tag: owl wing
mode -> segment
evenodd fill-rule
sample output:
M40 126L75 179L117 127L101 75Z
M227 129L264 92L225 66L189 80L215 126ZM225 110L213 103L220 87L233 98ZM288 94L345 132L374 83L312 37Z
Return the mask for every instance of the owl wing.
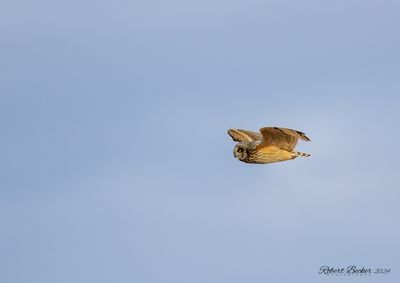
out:
M310 139L302 132L290 129L285 128L273 127L265 127L260 129L263 139L260 147L276 146L277 147L288 151L292 151L296 145L299 138L305 141L310 141Z
M234 141L241 142L248 141L246 142L257 141L261 141L264 139L263 138L262 134L255 132L247 130L237 129L230 129L229 128L228 133L232 138Z

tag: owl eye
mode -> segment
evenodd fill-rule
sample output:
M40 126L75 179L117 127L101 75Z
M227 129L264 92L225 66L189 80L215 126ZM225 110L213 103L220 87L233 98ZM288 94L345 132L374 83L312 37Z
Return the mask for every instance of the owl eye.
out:
M238 148L237 151L239 153L241 153L245 150L242 148Z

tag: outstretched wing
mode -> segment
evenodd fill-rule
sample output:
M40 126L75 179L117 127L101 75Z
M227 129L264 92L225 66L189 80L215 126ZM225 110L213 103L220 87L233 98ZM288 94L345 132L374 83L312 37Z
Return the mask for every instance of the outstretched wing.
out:
M262 141L263 138L261 134L259 133L247 130L237 129L230 129L229 128L228 133L232 138L234 141L241 142L248 141L246 142L257 141Z
M299 138L305 141L310 141L310 139L302 132L290 129L277 127L265 127L260 129L263 139L262 144L261 142L260 147L276 146L277 147L288 151L292 151L296 145Z

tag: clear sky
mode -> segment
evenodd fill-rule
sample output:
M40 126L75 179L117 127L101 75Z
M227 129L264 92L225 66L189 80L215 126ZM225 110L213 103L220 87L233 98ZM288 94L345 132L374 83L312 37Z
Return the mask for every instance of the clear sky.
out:
M400 70L400 1L339 0L333 1L250 1L222 0L185 1L93 1L33 1L15 0L0 3L0 147L0 283L86 283L91 282L148 283L400 282L399 172ZM234 143L226 133L227 128L259 129L264 126L280 126L303 130L313 141L299 144L298 150L311 153L312 157L268 165L248 165L233 158L232 150ZM337 267L357 266L392 269L392 273L361 278L328 277L317 274L322 265Z

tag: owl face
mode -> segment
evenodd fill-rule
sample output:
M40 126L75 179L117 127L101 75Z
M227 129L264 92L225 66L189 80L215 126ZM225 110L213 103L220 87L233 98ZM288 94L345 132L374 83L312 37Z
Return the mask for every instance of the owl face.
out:
M247 148L247 144L245 143L239 143L234 147L233 151L234 157L242 161L248 160L247 159L248 155Z

